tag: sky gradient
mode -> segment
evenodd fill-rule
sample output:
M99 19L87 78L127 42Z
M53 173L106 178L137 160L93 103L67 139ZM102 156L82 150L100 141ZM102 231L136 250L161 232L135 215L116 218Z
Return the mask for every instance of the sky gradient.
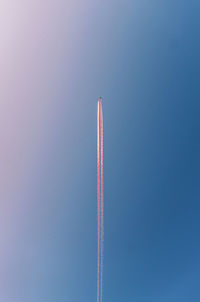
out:
M200 44L199 39L200 17L200 2L196 0L142 0L93 1L68 0L48 1L1 0L0 7L0 99L0 136L1 140L0 161L0 302L96 302L97 223L96 178L96 119L97 97L103 95L104 133L104 221L105 225L104 246L104 302L184 302L200 300L199 282L200 278L200 242L199 238L200 222L200 156L200 91L199 87L200 73Z

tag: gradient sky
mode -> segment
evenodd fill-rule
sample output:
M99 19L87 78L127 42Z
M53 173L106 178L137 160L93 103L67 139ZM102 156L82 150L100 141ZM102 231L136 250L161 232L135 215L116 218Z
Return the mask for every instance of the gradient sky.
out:
M105 219L104 302L177 302L200 301L200 242L199 238L200 224L200 85L200 42L199 38L200 18L200 0L108 0L59 0L55 1L49 0L1 0L0 7L0 137L1 141L0 158L0 302L94 302L96 297L97 226L96 221L96 109L98 95L104 96L104 151Z

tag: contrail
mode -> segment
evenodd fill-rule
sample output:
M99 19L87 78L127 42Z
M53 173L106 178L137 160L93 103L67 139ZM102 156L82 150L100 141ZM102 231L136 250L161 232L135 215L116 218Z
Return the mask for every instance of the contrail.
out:
M104 205L103 182L103 121L102 102L102 98L100 97L98 98L97 109L97 230L98 240L97 263L97 302L102 302L103 290L103 255L104 233Z
M100 265L100 128L99 124L100 116L100 105L98 100L97 109L97 225L98 223L97 228L98 243L97 260L97 302L99 302L99 283Z
M100 113L100 123L101 145L101 302L102 302L103 290L103 253L104 235L104 196L103 179L103 115L102 108L102 104L101 102Z

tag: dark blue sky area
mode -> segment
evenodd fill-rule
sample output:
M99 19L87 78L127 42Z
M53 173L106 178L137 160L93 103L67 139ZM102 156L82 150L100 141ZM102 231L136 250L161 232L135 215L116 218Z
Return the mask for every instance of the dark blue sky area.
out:
M104 164L105 176L105 255L104 278L104 301L148 302L153 301L173 302L178 301L199 301L200 297L199 285L200 271L200 243L199 239L200 221L200 189L199 185L200 173L200 121L199 117L200 111L199 93L200 67L199 59L200 47L198 33L200 25L198 1L154 1L114 2L112 10L109 2L109 21L105 20L104 13L102 19L103 25L96 26L93 32L97 31L100 39L94 38L100 49L98 53L100 62L96 63L99 82L100 92L104 97L105 160ZM102 51L104 60L99 55Z

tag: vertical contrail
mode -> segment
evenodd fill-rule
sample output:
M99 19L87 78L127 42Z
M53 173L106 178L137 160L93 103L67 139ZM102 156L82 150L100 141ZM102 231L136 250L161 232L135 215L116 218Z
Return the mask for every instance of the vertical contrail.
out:
M99 283L100 265L100 124L99 126L100 120L100 105L98 100L97 109L97 234L98 240L97 263L97 302L99 302L99 292L100 288Z
M104 233L104 205L103 182L103 119L102 102L102 98L98 97L97 110L97 230L98 240L97 263L97 302L102 302L103 290L103 255Z
M101 138L100 139L101 157L101 302L102 302L103 290L103 253L104 235L104 195L103 178L103 115L102 108L102 104L101 102L100 111L100 134Z

